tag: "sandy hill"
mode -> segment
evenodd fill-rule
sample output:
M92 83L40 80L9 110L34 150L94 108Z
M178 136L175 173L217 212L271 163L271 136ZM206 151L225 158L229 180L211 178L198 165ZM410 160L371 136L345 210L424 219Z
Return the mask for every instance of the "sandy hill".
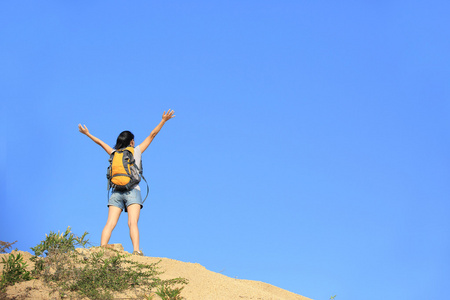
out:
M188 263L166 258L162 258L142 256L131 256L132 260L145 264L155 263L161 261L159 265L164 274L160 275L161 279L167 279L179 277L187 278L189 282L182 291L182 295L185 299L194 300L239 299L282 300L306 300L310 299L263 282L231 278L219 273L212 272L197 263ZM18 299L60 299L59 295L51 292L43 283L38 280L32 280L25 282L19 283L6 289L6 294L0 294L0 298L20 300ZM28 260L32 255L27 252L17 251L24 256L31 268L32 262ZM120 244L114 244L115 248L126 253ZM122 295L117 295L118 299L132 299ZM5 256L10 254L1 254L0 259ZM0 273L3 267L0 266ZM156 295L155 299L159 299Z

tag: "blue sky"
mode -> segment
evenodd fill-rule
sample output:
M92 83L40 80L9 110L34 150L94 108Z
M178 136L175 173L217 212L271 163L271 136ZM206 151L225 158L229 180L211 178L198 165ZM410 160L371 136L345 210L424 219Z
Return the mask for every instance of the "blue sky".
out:
M112 146L122 130L131 130L140 143L159 122L164 109L174 109L177 117L167 123L143 156L144 171L151 190L140 217L141 245L146 255L199 263L208 269L232 277L263 281L314 299L327 299L337 293L336 299L442 299L447 295L450 278L449 198L450 30L450 4L444 1L209 1L59 2L12 1L0 3L0 98L2 103L1 132L1 181L0 240L14 242L20 250L30 251L50 231L64 230L69 225L75 233L89 232L92 245L98 245L107 214L106 177L107 153L77 131L77 123L86 124L92 133ZM122 243L128 252L132 250L124 213L109 242Z

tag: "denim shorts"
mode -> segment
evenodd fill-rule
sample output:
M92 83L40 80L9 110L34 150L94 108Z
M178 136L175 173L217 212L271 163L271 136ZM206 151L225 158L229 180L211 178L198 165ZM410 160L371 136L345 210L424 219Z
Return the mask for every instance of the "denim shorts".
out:
M127 207L132 204L139 204L142 210L143 204L140 190L136 189L133 189L129 191L120 192L122 191L113 191L110 198L108 203L108 207L113 206L117 207L121 209L125 209L125 212L127 212Z

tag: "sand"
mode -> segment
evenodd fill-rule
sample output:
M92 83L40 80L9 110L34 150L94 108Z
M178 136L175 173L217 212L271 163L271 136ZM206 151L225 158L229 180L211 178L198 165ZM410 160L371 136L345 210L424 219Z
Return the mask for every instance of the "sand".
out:
M159 265L164 274L159 275L161 279L169 279L179 277L187 278L190 282L183 288L181 295L186 299L191 300L222 300L237 299L241 300L248 299L271 300L306 300L310 299L266 283L256 281L231 278L222 274L213 272L208 270L204 267L197 263L183 262L167 258L163 258L142 256L131 256L131 259L140 263L148 264L160 261ZM0 299L61 299L58 293L51 293L51 290L42 282L38 280L33 280L25 282L19 283L6 289L6 293L0 294ZM13 253L21 253L25 258L29 265L30 270L32 267L32 262L28 260L32 256L29 252L13 251ZM118 299L132 299L129 295L125 294L115 295ZM127 253L120 244L115 244L114 248L122 252ZM4 257L10 254L1 254L0 257ZM3 267L0 263L0 273ZM160 299L156 295L153 299ZM80 250L83 251L93 251L91 250Z

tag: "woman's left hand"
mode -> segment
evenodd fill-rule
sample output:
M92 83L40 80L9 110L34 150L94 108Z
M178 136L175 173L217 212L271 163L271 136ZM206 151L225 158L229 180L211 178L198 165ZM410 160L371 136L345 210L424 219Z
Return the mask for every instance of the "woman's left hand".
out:
M78 126L80 132L86 135L89 134L89 131L87 127L86 126L85 124L83 129L83 127L80 123Z

